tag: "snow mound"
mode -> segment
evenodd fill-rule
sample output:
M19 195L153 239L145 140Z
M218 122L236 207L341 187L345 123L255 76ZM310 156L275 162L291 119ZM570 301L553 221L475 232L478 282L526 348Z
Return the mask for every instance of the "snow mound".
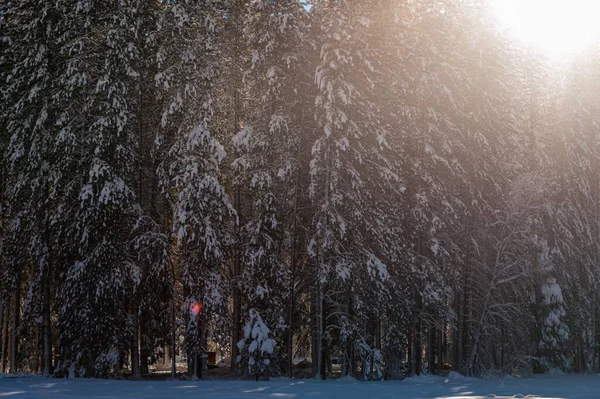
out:
M459 373L454 371L450 371L447 377L450 380L465 380L469 378L463 375Z
M36 374L18 373L0 373L0 378L32 378L37 376Z
M430 384L443 382L443 378L441 377L428 374L420 374L422 375L409 377L403 380L403 381L407 383L424 384Z
M565 375L565 373L561 370L558 368L551 368L547 370L545 374L548 375L558 376L559 375Z

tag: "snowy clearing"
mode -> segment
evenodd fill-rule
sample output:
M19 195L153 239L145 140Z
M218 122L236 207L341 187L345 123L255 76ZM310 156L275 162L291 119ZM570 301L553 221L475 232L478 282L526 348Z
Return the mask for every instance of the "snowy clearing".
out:
M120 398L159 399L178 398L259 399L265 398L280 399L295 399L299 398L324 399L334 398L349 399L379 399L388 398L411 399L515 398L558 399L596 399L600 397L600 376L596 375L576 376L548 376L518 379L514 378L481 380L469 378L451 378L424 376L399 381L377 382L372 383L349 380L333 380L323 381L279 379L268 382L240 381L121 381L86 379L46 379L38 377L28 378L0 378L0 397L15 399L59 399L84 398L89 399Z

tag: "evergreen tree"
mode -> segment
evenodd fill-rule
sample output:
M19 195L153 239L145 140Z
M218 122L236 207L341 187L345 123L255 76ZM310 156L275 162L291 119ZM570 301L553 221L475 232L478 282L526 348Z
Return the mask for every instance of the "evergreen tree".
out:
M200 377L202 366L200 356L206 352L206 341L210 333L217 330L208 328L210 323L220 326L227 322L227 300L223 272L224 253L229 235L225 228L229 218L235 213L220 179L220 165L226 154L222 146L212 134L212 120L215 110L213 85L218 73L215 46L218 39L217 20L222 12L219 2L208 0L199 3L188 1L167 3L159 16L159 40L160 46L157 58L159 62L156 80L163 108L161 126L165 132L173 131L173 141L164 143L168 146L168 155L161 167L161 182L173 205L173 230L179 244L180 251L179 258L183 289L186 326L186 347L190 364L196 376ZM202 313L194 315L186 311L197 302L202 304ZM168 136L163 134L158 138L159 142Z
M298 261L295 255L298 233L296 199L299 188L301 170L306 168L306 159L302 157L302 146L307 144L302 135L308 128L302 124L307 97L297 90L298 85L309 85L309 75L300 67L306 62L305 39L308 27L308 15L302 4L295 0L280 2L254 1L250 3L246 12L245 32L249 49L252 53L251 65L244 78L251 95L259 100L257 106L253 108L243 129L233 139L240 155L233 163L238 172L244 179L253 198L251 216L243 228L241 238L244 242L244 268L241 288L248 307L257 309L267 324L274 327L274 333L280 336L287 330L289 342L291 332L292 314L289 308L295 301L289 286L294 284L294 274ZM290 347L287 356L292 356Z
M270 330L263 321L260 315L254 308L249 311L249 319L243 329L244 337L237 344L240 351L240 355L236 361L239 364L241 373L246 376L254 377L257 381L260 379L268 379L273 373L273 367L277 367L272 362L275 343L269 336Z
M315 209L308 251L315 265L314 276L314 344L313 357L317 372L324 376L328 336L332 334L339 337L339 344L346 352L355 350L363 364L374 341L364 328L365 322L372 316L378 316L378 310L388 299L388 271L385 261L387 244L394 241L394 234L387 224L382 213L383 205L393 203L400 191L399 178L391 164L388 141L389 127L379 112L373 95L382 83L378 78L379 52L369 44L374 32L374 23L382 11L378 4L370 2L335 1L315 4L315 26L321 27L315 34L320 56L315 72L315 81L318 91L315 101L315 118L319 130L312 145L309 192ZM354 308L354 313L344 312L344 308ZM346 362L353 361L353 357L346 355Z
M1 72L6 84L2 91L3 103L2 118L7 134L7 140L3 156L4 163L2 167L6 174L6 194L9 205L10 224L3 234L3 253L6 264L3 276L4 283L2 296L6 299L12 294L14 303L10 370L16 371L17 354L16 323L20 309L20 282L27 276L25 283L28 292L25 304L25 319L20 329L34 342L39 343L30 334L39 332L39 320L43 317L44 331L44 372L47 376L51 370L49 315L50 290L48 286L51 275L52 256L51 251L52 185L54 161L52 152L56 111L51 98L55 85L54 79L58 62L56 41L59 16L55 6L44 2L31 1L14 4L2 10L2 16L7 11L5 23L8 38L20 37L18 41L11 41L2 61L7 68ZM26 350L23 361L33 362L35 352Z
M61 130L58 135L58 142L75 144L75 151L62 149L63 164L58 171L60 179L74 179L74 184L65 184L70 201L67 216L73 221L66 236L67 243L78 243L70 248L68 267L63 272L59 295L61 305L59 315L61 361L57 371L71 375L104 376L113 375L119 371L120 353L128 346L132 333L128 320L127 302L129 291L140 283L140 271L130 248L135 223L141 211L134 190L137 141L135 130L136 89L139 84L139 43L136 39L142 33L137 31L140 8L136 1L100 4L82 1L61 2L63 30L61 53L67 58L67 68L60 77L62 104L69 102L57 120ZM75 106L81 107L76 113Z

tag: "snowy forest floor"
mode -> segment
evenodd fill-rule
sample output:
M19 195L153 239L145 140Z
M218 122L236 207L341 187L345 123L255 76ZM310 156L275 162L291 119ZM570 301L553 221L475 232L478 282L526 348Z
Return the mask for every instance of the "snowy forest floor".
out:
M0 374L0 398L21 399L71 399L76 398L97 399L120 398L152 399L187 398L242 399L298 399L302 398L319 399L397 399L466 399L489 398L582 399L600 399L600 375L540 376L533 378L476 379L472 378L448 378L433 376L423 376L406 379L402 381L370 382L359 382L352 380L334 380L322 381L285 379L281 378L266 382L242 381L126 381L87 379L47 379L39 377L13 378L3 378Z

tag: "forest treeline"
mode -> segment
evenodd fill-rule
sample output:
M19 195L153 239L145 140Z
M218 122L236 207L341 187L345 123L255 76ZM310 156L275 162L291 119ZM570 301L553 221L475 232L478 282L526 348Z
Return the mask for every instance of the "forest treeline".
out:
M597 46L557 65L499 31L485 1L301 0L0 0L0 93L1 202L0 372L41 372L45 375L115 377L130 370L135 377L147 374L154 364L174 360L173 351L187 359L189 372L200 376L209 351L228 353L240 375L292 375L293 363L306 358L314 376L328 377L338 363L342 374L371 380L453 369L465 374L598 371L600 367L600 261L599 257L600 71Z

